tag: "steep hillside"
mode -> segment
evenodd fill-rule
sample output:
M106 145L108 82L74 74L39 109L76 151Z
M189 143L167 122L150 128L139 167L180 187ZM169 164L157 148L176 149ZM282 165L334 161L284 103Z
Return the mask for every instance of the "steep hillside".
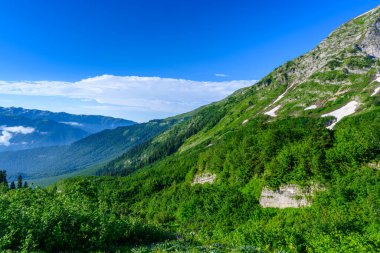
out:
M333 128L338 120L353 113L357 113L371 110L379 104L380 73L378 74L380 45L376 42L380 40L379 20L380 12L377 8L366 14L356 18L340 27L312 51L285 64L275 70L255 85L236 92L226 99L212 105L201 108L191 121L168 131L133 151L125 154L105 167L99 174L114 175L124 175L130 171L157 160L162 157L176 152L180 153L198 146L206 146L212 144L223 137L228 131L236 131L240 128L249 127L248 122L263 115L267 115L269 121L286 117L300 117L325 118L326 126ZM157 153L164 154L160 157Z
M339 28L312 51L276 69L257 84L236 92L224 100L200 109L189 121L170 129L147 142L132 149L100 170L98 175L130 175L123 179L79 179L64 183L64 187L77 184L81 181L123 185L116 194L111 206L118 206L120 213L127 213L172 229L190 241L210 245L216 242L228 245L246 245L258 251L273 252L280 250L287 252L377 252L380 248L380 221L379 216L380 200L380 111L379 38L380 9L376 8L366 14L356 18Z
M174 154L178 149L187 139L201 131L206 131L213 128L225 114L226 110L225 108L220 108L217 104L212 104L196 110L190 113L191 117L185 121L181 121L161 134L133 148L115 160L106 165L106 166L97 173L99 175L127 175L141 168L157 161L164 157Z

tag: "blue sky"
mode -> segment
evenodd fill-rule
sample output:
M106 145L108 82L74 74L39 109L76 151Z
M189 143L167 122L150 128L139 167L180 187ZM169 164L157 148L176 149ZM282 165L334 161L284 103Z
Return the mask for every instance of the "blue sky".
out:
M303 1L208 0L64 0L0 0L0 81L60 81L55 84L60 85L65 82L79 82L84 79L106 75L121 76L157 77L198 81L202 88L205 81L221 82L222 90L214 89L208 90L212 99L220 99L233 89L248 85L245 81L239 86L235 83L229 87L231 80L258 80L274 68L289 60L306 52L314 47L333 30L348 20L377 6L380 2L368 0ZM18 106L27 104L31 107L56 111L60 109L76 113L91 113L91 109L85 110L79 104L73 109L66 109L72 99L80 99L76 96L66 97L67 101L62 101L66 96L50 94L34 94L34 99L42 102L28 103L23 96L10 98L3 94L0 97L0 105L8 105L13 103ZM143 121L151 118L168 116L178 112L173 110L163 113L151 112L145 116L137 117L137 112L123 111L121 106L118 112L105 109L99 113ZM190 94L195 102L181 110L185 110L212 101L203 98L198 101L196 95ZM113 103L96 100L91 102L108 107ZM55 96L59 97L59 107L50 101L48 106L43 100L53 101ZM214 90L219 94L212 97Z

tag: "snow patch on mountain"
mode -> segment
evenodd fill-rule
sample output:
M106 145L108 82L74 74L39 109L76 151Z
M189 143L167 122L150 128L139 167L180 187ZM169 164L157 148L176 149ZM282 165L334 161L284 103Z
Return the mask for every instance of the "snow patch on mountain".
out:
M380 87L377 87L377 89L376 87L371 95L371 97L375 96L380 90ZM376 78L377 79L373 80L379 83L380 83L380 74L378 74L380 73L376 74Z
M274 104L280 100L285 96L288 91L288 89L277 98L276 99L272 104Z
M339 121L345 117L350 115L354 113L359 105L360 105L359 103L355 101L351 101L344 106L336 110L326 114L322 115L322 117L332 116L336 118L336 121L327 127L329 129L333 129L333 128Z
M307 111L305 110L310 110L317 109L317 105L311 105L307 107L303 110Z
M280 109L281 105L279 105L277 106L271 110L264 113L266 115L268 115L272 117L276 117L276 115L277 117L276 112Z
M380 90L380 87L378 87L378 89L377 87L371 95L371 97L376 95Z

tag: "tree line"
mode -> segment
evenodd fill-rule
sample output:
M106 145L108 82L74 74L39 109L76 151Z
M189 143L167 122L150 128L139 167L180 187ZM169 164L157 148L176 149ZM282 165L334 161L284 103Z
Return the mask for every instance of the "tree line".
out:
M28 183L27 181L23 181L22 175L19 175L17 179L17 182L13 181L9 184L7 177L7 173L6 170L0 170L0 183L1 189L11 189L11 190L15 189L28 188Z

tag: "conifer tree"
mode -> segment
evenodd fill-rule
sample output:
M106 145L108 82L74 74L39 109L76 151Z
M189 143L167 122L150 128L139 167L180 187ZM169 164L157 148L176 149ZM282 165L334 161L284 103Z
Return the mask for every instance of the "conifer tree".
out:
M22 177L20 174L18 177L17 184L17 188L20 189L21 189L23 185L22 182Z
M16 185L15 185L14 181L12 181L10 187L10 189L13 189L11 190L16 189Z
M5 170L0 170L0 185L1 183L8 184L7 178L7 174Z
M24 188L28 188L28 184L27 181L24 181Z

